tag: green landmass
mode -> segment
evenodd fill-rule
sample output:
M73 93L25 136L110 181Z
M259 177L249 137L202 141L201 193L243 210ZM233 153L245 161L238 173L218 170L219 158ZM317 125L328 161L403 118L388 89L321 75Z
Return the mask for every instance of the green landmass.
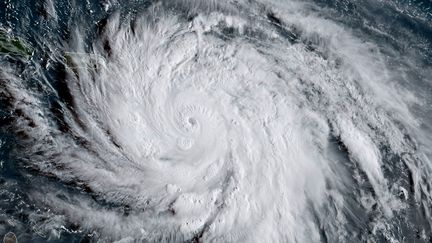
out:
M0 54L7 54L28 57L32 55L33 49L22 38L7 35L9 34L3 30L0 29Z

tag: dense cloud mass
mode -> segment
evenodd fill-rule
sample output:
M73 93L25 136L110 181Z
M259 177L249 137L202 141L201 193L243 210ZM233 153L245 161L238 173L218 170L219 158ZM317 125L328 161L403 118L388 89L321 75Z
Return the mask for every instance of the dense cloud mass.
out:
M0 170L0 233L14 232L21 242L54 240L68 242L84 240L110 242L426 242L432 239L431 211L432 103L432 24L431 7L427 2L381 1L347 1L244 0L78 1L47 0L36 3L4 0L0 6L0 91L1 97Z

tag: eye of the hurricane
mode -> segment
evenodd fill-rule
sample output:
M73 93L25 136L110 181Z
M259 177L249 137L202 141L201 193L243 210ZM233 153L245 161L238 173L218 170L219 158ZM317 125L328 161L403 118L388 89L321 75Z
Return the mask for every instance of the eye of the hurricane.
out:
M197 92L186 92L179 94L173 94L166 99L157 101L152 104L145 104L150 107L142 114L145 125L136 128L140 128L145 127L147 136L152 147L157 146L158 156L160 161L171 164L181 166L182 163L193 165L199 164L203 166L210 163L226 153L226 128L223 117L219 112L215 102L213 102L211 96ZM134 134L135 130L130 130L131 136Z
M180 112L181 119L180 128L182 131L177 141L177 144L181 150L189 150L194 145L195 141L199 135L201 129L200 125L194 117L187 116L184 116L184 114Z

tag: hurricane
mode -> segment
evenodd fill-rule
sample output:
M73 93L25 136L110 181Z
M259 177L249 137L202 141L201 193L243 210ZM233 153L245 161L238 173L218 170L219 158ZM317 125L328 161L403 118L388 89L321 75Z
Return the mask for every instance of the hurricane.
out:
M0 0L0 237L15 242L431 242L432 238L432 4L429 0L127 0L46 0L34 1Z

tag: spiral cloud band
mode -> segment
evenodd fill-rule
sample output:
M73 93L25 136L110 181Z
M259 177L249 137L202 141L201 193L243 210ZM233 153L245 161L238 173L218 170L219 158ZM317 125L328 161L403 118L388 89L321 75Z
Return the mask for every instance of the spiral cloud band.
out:
M431 143L421 129L421 122L411 108L426 102L404 83L406 72L389 61L394 53L393 47L378 45L326 15L325 9L310 2L284 1L230 1L178 0L149 2L134 14L125 14L116 1L104 1L106 18L99 20L93 34L78 16L70 21L68 42L44 41L50 62L38 62L34 55L21 76L12 63L0 68L2 93L7 109L16 114L7 126L14 131L19 141L13 151L19 159L20 174L31 182L26 186L27 202L33 210L26 213L33 232L45 238L55 239L67 234L82 234L107 242L297 242L400 241L403 236L426 240L431 231L429 221L431 204L428 155ZM51 25L61 25L55 2L48 1L44 5ZM24 81L29 75L38 81ZM411 63L419 60L408 57Z

